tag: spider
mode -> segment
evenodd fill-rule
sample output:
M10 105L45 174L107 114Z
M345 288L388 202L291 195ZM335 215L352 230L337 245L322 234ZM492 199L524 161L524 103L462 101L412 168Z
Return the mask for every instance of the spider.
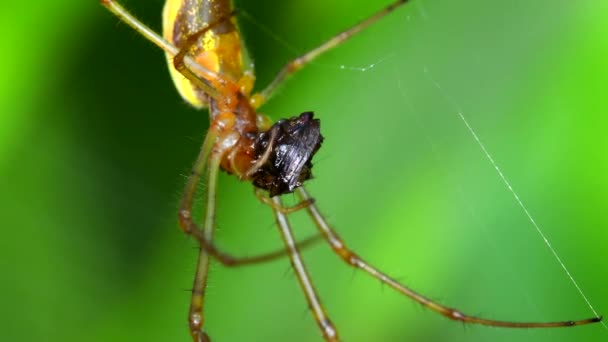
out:
M139 21L115 0L101 0L102 4L124 22L165 51L171 75L180 95L195 108L208 108L210 121L209 129L185 186L178 214L179 226L183 232L193 237L200 246L188 317L190 333L194 342L211 341L210 337L203 329L203 310L210 257L227 266L240 266L268 261L284 256L288 256L317 325L326 341L340 341L338 332L322 304L300 255L300 250L322 238L345 263L370 275L401 294L450 319L467 323L510 328L548 328L584 325L601 321L602 317L554 322L517 322L494 320L469 315L431 300L406 286L367 262L348 247L338 234L327 222L304 184L312 176L312 159L324 140L320 130L320 122L311 111L273 123L257 110L275 93L288 77L325 52L335 47L408 2L404 0L395 1L359 23L336 35L317 47L286 64L267 87L257 93L252 93L255 77L252 67L248 64L249 58L241 40L231 0L167 0L163 12L163 38ZM220 170L252 183L258 200L271 207L286 249L253 257L237 258L218 249L213 243L216 209L217 179ZM294 239L288 218L289 214L300 210L306 211L318 229L319 235L299 242ZM205 214L201 226L193 221L192 214L195 196L201 179L204 183ZM290 207L284 205L280 195L296 192L300 202Z

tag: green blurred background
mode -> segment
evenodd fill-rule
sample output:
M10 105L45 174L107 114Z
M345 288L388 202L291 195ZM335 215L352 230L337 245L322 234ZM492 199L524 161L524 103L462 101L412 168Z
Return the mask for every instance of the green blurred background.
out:
M607 275L608 237L608 127L606 93L608 78L608 3L599 1L446 1L417 0L322 58L293 78L263 110L276 119L313 109L321 119L326 141L316 158L315 177L308 187L333 224L356 251L391 274L429 296L469 313L505 320L568 320L593 315L500 179L457 114L462 111L597 310L608 315ZM108 13L97 1L60 0L5 3L0 11L3 50L0 83L0 210L3 224L0 335L3 341L188 341L186 315L196 252L194 244L177 229L175 213L183 183L207 127L207 114L190 109L173 90L162 53ZM323 301L346 341L606 341L608 330L599 325L555 330L513 330L461 325L434 314L342 264L324 245L306 251L305 258ZM208 291L206 328L215 341L320 341L319 334L286 259L263 265L231 270L214 265ZM286 61L370 14L388 2L315 1L273 1L257 3L241 1L237 4L281 39L244 20L242 26L263 86ZM236 254L248 255L280 246L270 210L257 202L249 185L221 176L217 243ZM162 0L123 2L152 28L159 29ZM302 238L315 231L304 215L294 216L296 234Z

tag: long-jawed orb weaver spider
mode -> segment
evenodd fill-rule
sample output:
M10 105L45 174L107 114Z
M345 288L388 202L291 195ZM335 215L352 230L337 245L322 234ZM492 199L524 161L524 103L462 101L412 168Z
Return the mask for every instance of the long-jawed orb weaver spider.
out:
M203 309L210 256L227 266L238 266L268 261L285 255L289 257L313 315L326 341L339 341L338 332L320 301L298 250L316 241L316 237L297 242L292 233L287 216L294 211L305 210L318 228L320 235L344 262L365 272L402 294L448 318L466 323L512 328L547 328L583 325L602 321L600 317L574 321L544 322L515 322L494 320L468 315L433 301L407 287L368 263L349 248L336 232L330 227L302 183L311 177L312 157L321 145L320 123L310 111L275 123L257 110L289 76L323 53L335 47L409 1L403 0L395 1L380 11L285 65L270 84L259 93L252 94L255 77L248 62L249 58L241 40L231 0L166 0L163 16L164 39L136 19L116 1L102 0L102 4L122 20L165 51L174 82L182 97L196 108L209 108L210 126L185 187L178 215L179 227L199 243L200 249L188 318L191 337L195 342L210 341L209 335L203 331ZM285 250L247 258L236 258L218 249L213 242L218 174L220 169L254 185L257 197L271 208L285 244ZM194 222L191 215L196 191L201 179L204 183L205 215L201 226ZM290 207L284 206L279 195L295 192L302 202Z

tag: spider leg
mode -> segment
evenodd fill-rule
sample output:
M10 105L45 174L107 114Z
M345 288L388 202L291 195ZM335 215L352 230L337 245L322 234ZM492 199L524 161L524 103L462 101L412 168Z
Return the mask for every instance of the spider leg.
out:
M309 307L312 311L316 321L323 334L324 339L329 342L338 342L339 339L337 331L327 314L317 294L313 284L307 271L297 246L289 223L286 214L272 207L275 215L276 222L281 233L284 242L289 253L290 260L293 268L295 270L298 281L305 294ZM274 196L272 200L276 206L281 207L282 205L279 196Z
M287 250L283 248L274 251L252 256L238 257L219 250L213 243L205 240L201 244L202 248L208 253L219 261L223 265L227 267L237 267L263 263L272 261L289 255ZM297 242L296 245L298 249L302 249L310 247L324 238L322 235L314 235Z
M571 321L549 322L514 322L486 319L465 314L455 309L444 306L416 292L387 275L368 263L347 247L344 242L335 231L331 228L314 203L305 208L315 224L335 253L349 265L362 270L402 294L412 299L426 307L450 319L466 323L500 327L517 328L543 328L566 327L583 325L602 321L602 317L595 317L581 320ZM312 198L304 188L301 187L297 189L298 194L302 200L311 200Z
M289 207L279 206L268 197L264 193L262 189L255 188L255 194L258 199L263 203L271 207L275 210L282 212L284 214L290 214L305 208L313 203L314 203L314 199L305 200L298 203L294 205ZM323 237L322 235L318 235L319 237Z
M217 134L211 129L205 138L204 142L185 187L178 215L178 220L180 227L185 233L208 241L212 241L216 210L215 204L218 174L224 151L213 148L221 144L216 144ZM210 342L209 336L202 330L204 321L203 312L206 285L209 268L209 252L201 244L196 268L188 319L190 332L194 342ZM192 208L197 186L203 173L206 177L205 182L205 194L206 204L202 230L192 221Z
M256 108L260 106L272 96L275 92L284 82L287 78L324 53L338 46L364 29L368 27L376 22L410 0L398 0L389 5L376 13L346 30L339 33L334 36L317 47L294 59L287 63L278 73L270 84L259 93L254 95L253 98Z
M182 197L178 214L178 219L179 225L183 232L189 235L200 235L200 231L196 224L192 221L192 209L197 188L203 174L206 174L209 179L210 175L208 173L210 170L208 162L212 154L212 150L217 139L217 133L213 130L209 130L204 140L203 144L186 183ZM218 158L221 162L221 153L218 157L217 152L213 158L216 168L219 167L219 163ZM214 194L207 193L207 197ZM213 201L216 199L213 196Z
M215 85L214 90L220 87L227 85L237 86L227 79L217 74L213 73L212 75L208 74L202 76L206 78L202 78L193 71L185 62L185 58L190 50L199 40L205 33L229 19L235 15L235 11L233 11L226 16L218 18L219 19L210 23L204 28L189 36L181 47L178 53L174 57L173 64L176 70L180 72L185 77L197 86L206 92L209 86L208 81Z
M150 41L169 54L175 56L180 53L180 49L168 42L132 15L123 7L118 2L111 0L100 0L101 4L104 6L121 20ZM185 76L211 97L216 99L219 98L219 93L216 88L209 84L208 80L214 80L221 84L227 81L216 73L203 67L194 61L188 56L183 56L182 59L186 69L191 73L191 76Z

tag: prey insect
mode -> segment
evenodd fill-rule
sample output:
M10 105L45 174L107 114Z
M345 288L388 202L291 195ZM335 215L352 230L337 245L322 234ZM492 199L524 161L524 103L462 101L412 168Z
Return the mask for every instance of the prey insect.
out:
M252 93L255 79L253 68L240 36L235 14L230 0L167 0L163 11L163 38L135 18L116 1L102 0L102 4L124 22L165 51L171 75L180 95L195 108L208 108L210 124L199 154L186 183L178 215L179 225L183 232L193 237L200 246L188 318L190 333L194 342L210 341L209 335L203 330L204 320L203 311L210 257L227 266L242 266L288 256L315 320L325 341L340 341L338 331L330 319L317 293L300 254L300 250L322 238L347 265L359 269L382 282L401 294L450 319L467 323L510 328L548 328L577 326L601 321L601 317L553 322L518 322L494 320L469 315L431 300L397 281L370 264L350 249L326 220L304 185L311 176L312 158L321 145L323 138L320 131L320 122L311 111L275 123L257 111L275 92L289 76L325 52L337 46L408 2L407 0L395 1L368 18L333 37L317 47L286 64L270 84L257 93ZM252 183L257 197L271 209L285 245L284 250L247 258L234 257L218 249L213 241L216 212L217 181L220 170ZM319 230L319 236L297 242L292 233L288 217L291 212L305 210ZM195 195L200 182L204 183L205 214L201 224L194 222L192 214ZM301 202L291 207L285 207L280 195L296 192Z

